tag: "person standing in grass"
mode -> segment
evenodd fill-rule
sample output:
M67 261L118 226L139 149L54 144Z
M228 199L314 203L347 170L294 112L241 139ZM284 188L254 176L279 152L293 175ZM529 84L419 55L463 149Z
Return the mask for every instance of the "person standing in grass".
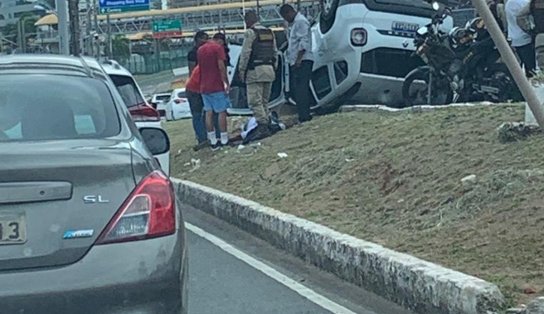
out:
M214 35L212 40L208 41L199 48L197 52L197 57L200 70L200 90L204 104L204 110L206 113L206 123L208 139L210 143L212 150L217 150L223 145L228 145L227 118L227 110L230 106L230 101L228 95L230 88L229 82L227 74L226 63L227 59L224 46L226 42L225 34L220 33ZM215 112L219 115L220 142L216 137L213 117Z
M508 38L512 41L512 45L515 49L521 61L521 65L524 67L527 77L532 77L536 68L535 46L533 40L532 35L525 31L518 23L520 18L524 15L529 14L530 0L509 0L506 2L505 9L507 18L508 30Z
M253 11L248 11L245 16L245 22L248 29L245 34L238 70L241 82L246 82L248 103L258 124L256 131L259 137L265 137L270 135L269 124L269 117L268 104L271 92L272 84L275 79L275 70L277 67L277 52L275 36L272 30L260 24L257 14Z
M535 23L535 34L536 32L535 41L535 46L537 63L540 70L540 73L544 73L544 0L532 0L530 9L534 19Z
M197 49L209 40L208 34L203 31L198 31L194 37L194 46L187 56L189 71L189 79L186 85L186 92L189 103L192 116L192 124L197 140L197 144L194 148L194 150L198 150L204 147L208 144L205 123L205 117L203 113L203 101L200 92L200 69L198 68Z
M312 44L310 23L302 13L298 12L289 4L283 4L280 9L280 14L284 20L289 23L289 31L287 55L290 67L290 74L293 78L293 91L298 113L299 121L301 123L312 120L310 112L310 82L314 60L312 52Z

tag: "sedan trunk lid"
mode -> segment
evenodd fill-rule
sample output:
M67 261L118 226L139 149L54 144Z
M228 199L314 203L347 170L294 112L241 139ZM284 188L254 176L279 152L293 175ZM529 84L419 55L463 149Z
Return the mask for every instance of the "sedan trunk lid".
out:
M2 152L0 156L0 227L2 235L0 242L0 270L15 270L29 268L58 266L73 263L83 257L135 186L131 162L131 150L128 143L106 140L84 140L26 142L2 144Z

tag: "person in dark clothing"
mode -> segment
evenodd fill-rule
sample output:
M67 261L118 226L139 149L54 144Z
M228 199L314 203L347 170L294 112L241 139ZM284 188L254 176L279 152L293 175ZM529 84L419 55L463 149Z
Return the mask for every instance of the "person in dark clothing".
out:
M205 117L203 113L203 103L202 96L198 90L191 90L187 87L186 92L189 103L192 116L192 121L193 127L197 140L197 144L194 148L194 150L198 150L208 145L207 134L205 124ZM194 37L194 46L189 52L187 56L189 71L189 76L194 80L200 81L199 79L192 77L194 70L198 63L197 56L198 48L208 41L209 37L207 33L203 31L198 31ZM215 115L215 124L218 125L218 117ZM215 135L219 138L220 134L218 130Z
M533 16L535 24L535 46L536 58L538 66L540 71L544 71L544 0L532 0L531 5L530 11Z
M309 85L314 61L312 51L312 45L310 23L302 13L298 12L289 4L285 4L280 9L280 16L289 23L289 31L287 55L290 67L290 73L293 79L293 84L291 89L294 93L294 96L298 112L299 122L303 123L312 119L310 112L310 97L311 97Z

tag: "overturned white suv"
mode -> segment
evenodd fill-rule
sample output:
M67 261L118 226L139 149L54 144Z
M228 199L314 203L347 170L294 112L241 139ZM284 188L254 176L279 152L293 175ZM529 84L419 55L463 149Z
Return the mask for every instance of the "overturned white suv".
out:
M397 105L402 102L402 83L405 76L422 63L419 57L413 55L415 48L413 41L415 33L420 27L430 23L435 12L429 4L422 0L323 0L323 9L318 22L312 27L313 47L315 61L311 84L311 88L316 101L314 108L334 108L343 102L349 100L359 103ZM443 25L444 30L453 28L453 20L449 17Z
M384 104L392 106L403 106L402 87L405 75L423 63L420 58L413 54L415 47L413 42L416 31L422 26L429 24L436 11L425 0L323 0L321 14L312 26L312 47L315 60L310 86L313 97L312 109L324 113L335 110L346 101L370 104ZM286 35L282 33L276 33L279 49L279 63L269 105L271 109L286 102L287 98L294 102L289 96L289 68L285 61ZM245 96L245 84L238 81L236 68L241 49L240 45L229 45L232 65L229 69L229 75L232 83L231 98L234 106L229 110L229 114L240 115L251 114ZM450 16L441 27L446 31L453 27L453 21Z

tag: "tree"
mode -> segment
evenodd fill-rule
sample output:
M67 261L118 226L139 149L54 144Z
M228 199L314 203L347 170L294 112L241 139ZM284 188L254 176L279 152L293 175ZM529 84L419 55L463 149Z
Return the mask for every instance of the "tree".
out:
M116 35L112 40L112 52L113 58L117 60L118 61L123 62L129 59L130 57L130 40L124 36L122 35Z
M24 21L25 40L36 37L36 33L37 27L33 24L35 24L39 18L30 12L25 12L20 16L19 21ZM19 23L13 23L5 26L0 30L5 38L10 41L17 43L19 43Z
M18 28L16 23L11 23L13 24L8 24L1 29L2 35L8 40L16 42L17 40L18 32Z

